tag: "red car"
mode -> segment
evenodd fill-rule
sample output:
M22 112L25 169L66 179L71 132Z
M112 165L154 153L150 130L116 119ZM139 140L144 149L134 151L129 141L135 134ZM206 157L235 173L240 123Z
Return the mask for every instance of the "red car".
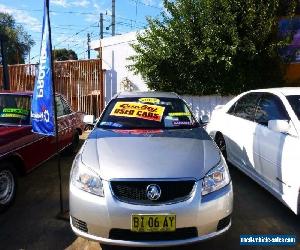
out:
M39 165L56 154L56 141L55 137L41 135L31 132L32 128L30 118L30 110L31 106L32 92L22 92L2 91L0 94L0 212L5 210L14 200L16 194L17 174L25 174L31 171ZM79 136L84 129L83 117L83 113L75 112L71 109L68 103L62 95L56 93L56 100L58 121L59 139L59 150L67 149L71 152L75 151L79 143Z

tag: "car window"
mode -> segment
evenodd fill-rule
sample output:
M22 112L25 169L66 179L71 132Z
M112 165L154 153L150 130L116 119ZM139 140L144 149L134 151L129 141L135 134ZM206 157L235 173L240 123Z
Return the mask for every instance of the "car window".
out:
M57 117L63 116L64 114L64 106L62 101L60 97L61 96L56 96L55 98L56 102L57 112Z
M290 120L290 119L286 110L280 98L272 94L265 94L259 101L255 115L255 121L260 124L266 126L268 126L268 121L271 120Z
M294 95L290 96L286 96L286 97L290 104L292 108L299 120L300 120L300 95Z
M234 115L234 113L237 102L235 102L230 108L227 113L233 115Z
M260 94L261 93L250 93L243 96L229 109L228 113L241 118L252 121L254 120L254 116L257 102L259 98Z
M24 95L0 94L0 124L24 125L29 125L30 123L30 104L31 106L30 96Z
M198 127L199 125L184 101L178 98L136 98L125 98L115 99L110 102L102 118L96 126L103 128L126 129L165 129L174 128L176 129Z
M67 101L61 96L61 98L63 105L64 115L68 115L68 114L72 113L72 111Z

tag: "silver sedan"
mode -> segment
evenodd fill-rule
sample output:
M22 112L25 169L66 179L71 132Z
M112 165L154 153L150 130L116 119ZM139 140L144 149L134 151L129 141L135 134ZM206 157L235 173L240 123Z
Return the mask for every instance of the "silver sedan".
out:
M129 246L168 246L192 243L217 236L225 232L230 228L233 201L232 184L226 163L219 150L194 116L185 102L174 93L142 92L138 93L122 93L115 96L107 106L96 125L74 160L70 177L70 221L72 229L77 235L106 244Z

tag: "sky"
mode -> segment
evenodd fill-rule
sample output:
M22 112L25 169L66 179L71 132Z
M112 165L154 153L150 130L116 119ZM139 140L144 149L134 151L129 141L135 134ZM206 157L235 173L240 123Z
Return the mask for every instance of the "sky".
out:
M91 40L95 40L99 38L100 29L99 26L100 13L103 13L104 21L104 37L111 36L111 14L112 0L50 0L50 17L52 36L52 43L53 49L65 48L74 50L77 54L79 59L87 59L87 34L90 33ZM30 56L27 57L26 62L37 63L39 58L40 48L44 0L0 0L0 12L5 12L11 14L14 18L17 24L22 25L35 42L35 46L30 50ZM163 10L162 0L115 0L116 4L116 34L122 34L133 31L142 29L147 25L146 16L158 17ZM91 58L96 58L96 52L92 51Z

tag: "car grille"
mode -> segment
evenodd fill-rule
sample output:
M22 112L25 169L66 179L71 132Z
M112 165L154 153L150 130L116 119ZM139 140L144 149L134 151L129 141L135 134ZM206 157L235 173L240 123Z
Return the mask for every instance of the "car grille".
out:
M179 202L186 200L191 196L195 182L194 180L184 180L182 181L113 181L110 183L114 196L121 201L128 203L148 205L154 205ZM151 184L155 184L159 186L161 190L161 195L159 199L154 201L148 199L146 191L147 187Z
M133 232L127 229L111 229L109 234L109 238L113 240L137 241L161 241L182 240L189 239L191 238L198 237L198 233L197 228L193 227L188 227L186 228L179 228L175 230L177 231L171 232L152 232L154 233L148 232Z
M70 217L72 218L72 225L76 228L82 231L87 233L88 231L86 222L80 220L74 217Z

